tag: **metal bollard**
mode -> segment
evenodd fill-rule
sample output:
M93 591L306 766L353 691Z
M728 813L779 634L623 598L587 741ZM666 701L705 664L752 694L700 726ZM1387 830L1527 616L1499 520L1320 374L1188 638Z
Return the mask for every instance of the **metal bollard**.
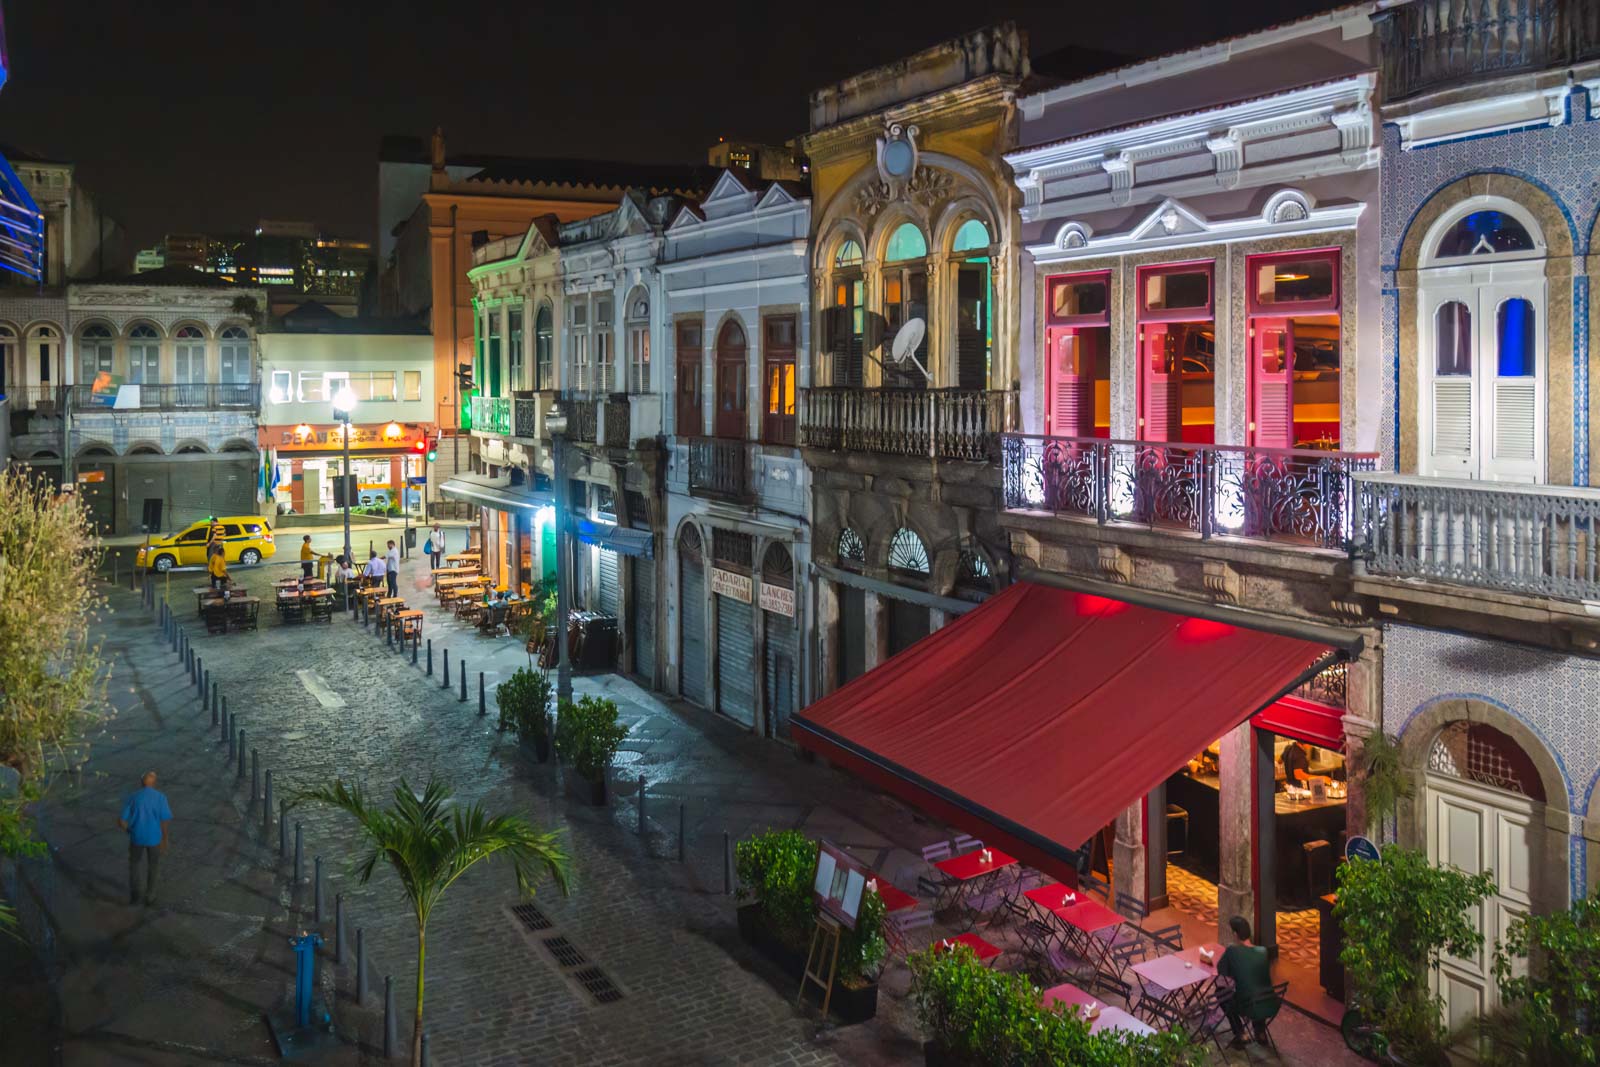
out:
M293 879L297 883L303 881L303 825L297 820L294 828L295 832Z
M203 697L208 687L210 674L208 670L203 669L203 657L197 657L196 662L195 681Z
M384 976L384 1019L383 1052L384 1058L395 1058L398 1053L399 1042L398 1037L398 1020L395 1008L392 976Z
M219 681L211 681L209 688L209 702L213 707L217 703L219 696Z
M393 636L392 615L386 616L383 622L383 630L386 641L386 645L391 649L393 648Z
M645 795L646 783L644 775L640 773L638 783L637 806L637 833L642 836L645 831Z
M356 934L355 1000L359 1006L363 1001L367 982L367 961L363 928L358 928Z
M242 727L237 730L238 740L237 756L238 758L236 778L241 780L245 777L246 759L246 732Z
M459 695L458 702L466 702L467 698L466 686L467 684L467 667L466 663L463 659L459 665Z
M446 647L443 651L443 678L442 687L446 689L450 688L450 666L449 651Z
M280 800L278 817L279 831L279 856L280 860L288 858L288 836L287 801Z
M686 825L685 804L680 801L679 810L678 859L682 863L685 858L685 829Z
M222 702L221 727L224 734L228 733L231 728L231 722L229 714L228 699L226 695L223 695Z
M732 895L732 859L731 848L728 831L724 830L723 835L724 883L725 882L724 895Z
M342 964L344 960L345 930L344 899L344 893L338 893L335 899L335 947L334 956L336 964Z
M430 677L434 674L433 665L433 651L431 637L427 641L426 672L426 676Z
M232 724L230 724L230 730L227 737L228 747L228 756L229 762L233 760L237 751L236 736L232 729Z
M251 749L251 789L250 800L253 805L259 798L259 750Z
M484 672L479 672L478 685L479 709L478 713L480 717L487 716L486 707L485 676Z
M412 665L415 666L418 664L419 648L419 642L414 641L412 645Z
M261 831L264 837L270 832L273 804L273 773L269 768L264 775L264 797L262 811L262 826Z
M313 919L313 924L319 926L323 920L323 858L319 855L314 857Z
M215 727L219 725L219 708L217 702L213 702L211 710L211 725Z

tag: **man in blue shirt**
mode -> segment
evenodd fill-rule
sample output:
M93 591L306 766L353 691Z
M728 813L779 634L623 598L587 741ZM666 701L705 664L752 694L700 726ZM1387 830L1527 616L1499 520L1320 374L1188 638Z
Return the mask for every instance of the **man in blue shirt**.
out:
M142 778L142 787L126 798L118 824L129 836L129 870L130 904L139 904L138 870L141 857L146 861L145 904L155 904L155 887L160 853L165 851L168 843L167 826L172 814L167 798L155 788L157 773L149 770Z

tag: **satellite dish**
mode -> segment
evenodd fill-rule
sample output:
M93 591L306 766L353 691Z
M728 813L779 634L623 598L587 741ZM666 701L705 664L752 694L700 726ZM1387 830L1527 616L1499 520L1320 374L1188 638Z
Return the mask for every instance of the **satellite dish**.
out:
M891 346L891 356L897 364L903 364L908 359L914 359L914 353L926 335L926 323L921 317L913 317L903 324L896 333Z

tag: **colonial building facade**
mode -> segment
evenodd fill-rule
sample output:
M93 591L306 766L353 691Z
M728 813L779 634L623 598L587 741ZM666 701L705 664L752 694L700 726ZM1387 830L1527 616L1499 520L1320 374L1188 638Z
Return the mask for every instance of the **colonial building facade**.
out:
M767 736L787 737L789 717L804 700L810 605L806 596L811 550L807 472L796 446L797 391L809 385L808 339L812 325L807 266L809 200L802 188L785 182L763 183L729 168L699 205L684 205L667 229L660 264L663 352L654 372L668 427L664 566L659 585L665 597L662 683L666 689Z

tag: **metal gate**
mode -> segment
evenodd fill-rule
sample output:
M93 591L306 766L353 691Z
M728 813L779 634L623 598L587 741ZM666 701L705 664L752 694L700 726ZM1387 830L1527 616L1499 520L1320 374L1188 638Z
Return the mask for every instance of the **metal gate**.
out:
M892 657L930 634L930 618L928 608L902 600L887 597L890 610L888 644L888 654Z
M754 666L754 614L750 604L719 595L716 599L718 648L717 656L718 710L748 727L754 728L755 689Z
M634 657L634 672L648 684L653 684L656 657L655 635L656 631L655 571L654 559L637 558L632 561L632 584L630 604Z
M866 648L865 593L860 589L847 586L838 586L839 614L839 646L836 657L838 673L837 684L842 686L864 673Z
M797 644L795 627L792 618L768 611L765 615L765 668L764 687L768 721L774 737L785 738L789 737L789 722L797 700L796 683Z
M619 615L619 594L618 558L616 553L610 550L600 549L598 553L598 611L614 617Z
M705 613L704 609L705 583L703 566L696 557L694 561L684 560L681 567L679 622L681 643L680 679L680 691L684 698L702 706L707 706L706 685Z

